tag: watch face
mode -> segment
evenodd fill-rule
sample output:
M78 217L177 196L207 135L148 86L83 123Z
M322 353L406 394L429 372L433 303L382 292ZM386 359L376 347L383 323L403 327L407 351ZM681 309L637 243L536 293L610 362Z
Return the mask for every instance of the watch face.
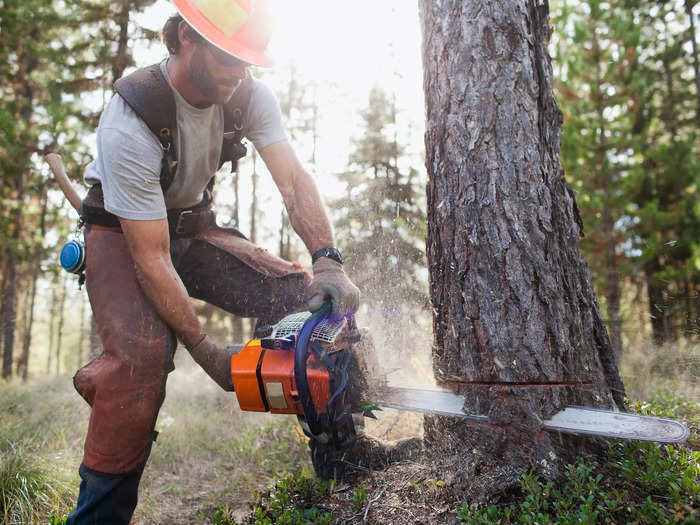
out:
M343 260L342 256L337 248L330 247L319 250L312 255L312 262L314 262L318 259L322 257L327 257L334 260L338 263L343 264Z

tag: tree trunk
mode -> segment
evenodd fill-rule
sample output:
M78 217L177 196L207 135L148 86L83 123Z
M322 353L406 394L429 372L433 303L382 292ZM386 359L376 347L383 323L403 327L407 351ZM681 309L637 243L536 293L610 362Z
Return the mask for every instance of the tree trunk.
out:
M620 316L620 279L617 265L616 244L614 237L614 228L611 226L607 233L606 246L605 244L606 254L607 282L606 299L607 311L609 319L611 342L614 354L618 363L622 356L623 351L622 338L622 322ZM603 213L609 215L609 210Z
M112 85L121 77L124 71L131 61L131 57L128 49L129 37L128 29L130 18L130 12L133 7L131 0L122 0L120 10L117 21L119 29L119 34L116 53L112 61L112 67L111 71L112 81Z
M20 235L22 228L22 205L24 198L24 182L23 173L19 172L13 184L17 191L16 206L10 213L10 237L11 241L5 258L6 283L2 298L3 324L3 356L2 377L7 380L12 374L12 369L14 353L14 339L16 325L17 289L17 271L16 266L18 262L16 251L19 247Z
M286 260L290 260L291 252L290 226L286 211L282 210L280 219L279 242L279 257Z
M478 0L421 0L424 76L427 115L426 148L428 215L427 251L434 318L433 363L438 382L465 395L465 410L489 415L489 425L426 417L425 439L428 452L452 450L502 468L506 485L533 466L549 478L557 475L562 451L555 449L553 437L541 431L541 421L571 404L623 408L624 389L591 285L588 268L579 251L580 218L572 194L566 186L559 160L561 114L553 98L551 63L546 49L549 32L548 5L531 0L503 0L495 3Z
M34 259L34 266L32 276L27 326L25 332L23 344L22 361L22 378L23 382L27 382L32 333L36 295L36 291L38 278L41 271L42 251L42 246L37 246L37 252ZM46 230L46 217L48 200L45 188L42 188L41 197L41 201L40 224L39 229L42 242L45 236Z
M99 356L102 352L102 347L101 342L94 317L91 312L90 317L90 359L93 359Z
M87 330L86 329L85 312L86 314L86 302L85 298L81 296L80 304L80 318L79 339L77 357L77 369L81 366L86 362L86 358L84 350L86 335Z
M647 284L647 292L649 304L650 319L652 328L652 337L655 344L660 346L664 344L669 337L666 310L666 303L664 297L665 287L664 283L657 278L656 274L661 268L658 257L654 256L644 267Z
M250 209L250 240L253 244L257 242L257 222L258 208L257 185L259 177L256 170L257 159L257 155L254 150L252 156L253 169L251 178L252 180L252 189Z
M695 34L695 24L693 12L693 8L695 3L688 0L685 0L684 5L689 18L689 24L691 45L693 58L694 77L695 81L697 102L697 108L696 119L700 122L700 64L698 58L697 40Z
M12 370L14 347L14 336L16 316L16 265L15 256L12 252L13 246L6 256L5 266L6 278L6 286L3 292L2 304L3 316L3 358L2 375L3 379L9 378L12 374Z
M59 279L59 285L61 289L61 297L58 308L59 316L58 321L56 345L56 363L55 367L56 371L56 375L60 375L61 363L61 355L64 323L65 317L65 305L67 293L67 289L65 275L63 278Z
M54 270L51 289L51 303L49 317L49 323L48 346L47 358L46 375L50 374L54 348L55 334L55 319L58 301L57 300L59 277L58 271Z

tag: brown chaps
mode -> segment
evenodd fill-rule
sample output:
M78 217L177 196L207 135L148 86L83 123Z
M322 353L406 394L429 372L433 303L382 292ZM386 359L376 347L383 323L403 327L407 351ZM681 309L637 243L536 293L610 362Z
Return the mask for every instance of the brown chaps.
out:
M127 473L143 467L150 451L157 415L164 398L167 375L174 369L173 358L177 342L173 332L161 319L139 287L132 260L120 229L92 225L87 228L85 236L87 254L86 285L103 350L102 354L78 371L73 378L76 389L92 407L82 463L94 471L113 474ZM171 259L190 296L210 303L238 316L255 317L267 323L273 323L285 315L304 308L310 276L300 265L287 262L252 244L234 230L213 226L195 237L171 240Z

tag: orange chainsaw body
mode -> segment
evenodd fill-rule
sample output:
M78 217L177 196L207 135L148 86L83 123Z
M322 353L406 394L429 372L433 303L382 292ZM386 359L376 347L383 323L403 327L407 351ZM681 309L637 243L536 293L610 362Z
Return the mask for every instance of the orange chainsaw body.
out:
M259 339L253 339L240 351L231 358L231 374L236 395L241 409L246 411L269 412L280 414L294 414L303 415L303 410L296 387L294 376L294 349L275 349L263 348ZM311 352L307 361L307 375L309 388L317 413L322 414L327 412L327 404L330 398L330 379L327 367Z

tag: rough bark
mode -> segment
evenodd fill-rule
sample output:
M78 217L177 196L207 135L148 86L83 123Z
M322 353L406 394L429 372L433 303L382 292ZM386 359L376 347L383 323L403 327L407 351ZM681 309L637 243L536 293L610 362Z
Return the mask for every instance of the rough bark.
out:
M431 299L434 309L434 370L439 383L465 394L467 411L488 414L491 424L482 425L431 418L426 420L426 442L429 450L444 452L448 448L474 452L486 462L508 468L510 480L535 464L545 475L556 476L559 456L551 436L541 431L541 421L570 404L622 408L624 389L579 247L580 218L571 192L567 189L559 159L561 115L553 97L551 64L546 47L549 35L548 5L531 0L421 0L424 82L427 115L426 150L428 213L427 252L429 262Z

